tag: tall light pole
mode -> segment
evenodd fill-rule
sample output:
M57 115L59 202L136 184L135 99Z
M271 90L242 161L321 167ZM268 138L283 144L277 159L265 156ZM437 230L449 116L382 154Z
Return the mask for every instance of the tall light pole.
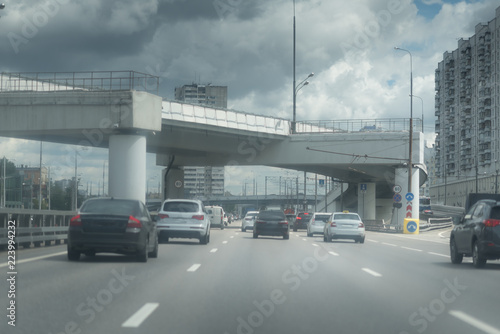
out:
M422 133L424 133L424 115L423 100L421 97L414 95L413 97L420 99L422 108Z
M412 67L412 55L410 51L406 49L396 47L393 49L407 52L410 56L410 119L409 140L409 151L408 182L408 191L410 194L412 187L412 152L413 130L413 90Z
M296 85L296 30L295 7L295 0L293 0L293 117L291 127L291 132L296 134L296 100L297 92L305 85L310 84L306 80L314 75L314 73L312 73L298 85Z

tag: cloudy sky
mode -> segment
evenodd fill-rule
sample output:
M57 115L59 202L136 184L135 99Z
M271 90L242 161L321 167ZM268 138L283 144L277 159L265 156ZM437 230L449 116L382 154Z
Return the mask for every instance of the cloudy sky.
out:
M228 86L228 107L239 111L292 118L293 56L293 0L26 0L6 1L4 9L0 11L0 70L6 72L98 71L133 70L160 76L160 95L172 100L175 87L194 82ZM409 117L409 56L406 52L394 50L395 45L410 50L413 58L414 95L422 97L426 137L432 142L434 129L434 72L445 51L456 49L458 39L471 37L476 24L493 20L498 1L488 0L295 0L296 36L296 75L298 83L311 72L315 73L309 85L300 90L297 99L297 120L363 119ZM38 165L40 143L0 138L0 154L19 164ZM79 164L79 173L84 184L102 182L102 170L107 158L107 150L93 149L82 154ZM60 162L60 151L70 152L75 149L44 142L43 163L51 168L53 179L72 177L72 167ZM242 168L230 179L233 192L242 191L238 180L252 179L255 174L262 175L258 167ZM159 181L159 168L154 166L154 156L148 158L150 188ZM421 118L422 106L420 99L414 99L414 117Z

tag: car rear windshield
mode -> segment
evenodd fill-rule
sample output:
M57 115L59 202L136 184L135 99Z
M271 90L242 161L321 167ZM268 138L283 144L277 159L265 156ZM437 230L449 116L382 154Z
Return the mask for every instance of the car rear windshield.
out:
M490 218L500 220L500 206L496 206L492 207L490 214Z
M352 214L342 213L340 214L336 214L334 215L334 219L343 220L360 220L359 216L356 214Z
M80 210L81 213L89 213L102 214L134 216L138 214L139 210L139 206L137 202L130 200L108 199L103 199L101 200L92 200L85 202L82 206Z
M316 221L320 221L327 222L331 215L316 215L315 218Z
M166 202L163 207L163 211L172 212L198 212L199 208L199 206L197 203L191 202L175 201L171 201L173 202Z
M283 212L279 211L263 211L259 213L257 218L259 219L272 220L286 220L286 218Z

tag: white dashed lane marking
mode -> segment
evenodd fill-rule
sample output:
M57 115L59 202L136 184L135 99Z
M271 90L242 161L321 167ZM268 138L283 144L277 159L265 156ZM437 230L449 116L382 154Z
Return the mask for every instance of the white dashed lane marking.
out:
M142 307L127 320L122 324L122 327L135 328L139 327L144 320L152 314L159 305L158 303L147 303Z
M201 265L202 264L194 264L189 268L186 270L189 272L193 272L197 270Z

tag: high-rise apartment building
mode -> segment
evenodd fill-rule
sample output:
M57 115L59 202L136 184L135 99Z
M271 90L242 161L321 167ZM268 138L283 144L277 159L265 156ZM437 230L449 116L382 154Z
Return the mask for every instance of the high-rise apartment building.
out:
M500 165L500 22L500 6L496 10L496 17L488 23L480 23L475 28L475 34L468 39L460 39L456 50L445 53L435 72L435 111L436 119L435 130L437 134L436 141L435 169L437 181L431 192L431 200L452 205L464 205L468 192L495 192L498 172Z
M185 196L189 198L194 198L200 196L220 196L224 195L224 167L214 167L210 166L202 167L192 167L186 166L184 169L184 184ZM212 86L211 84L203 85L193 84L175 88L175 99L183 102L215 108L227 108L227 86Z
M184 188L186 197L191 198L195 198L201 196L224 196L224 167L214 167L208 166L206 167L184 167Z
M175 88L175 99L181 101L193 104L198 104L216 108L227 108L227 86L213 86L210 84L205 85L197 84L193 84Z

